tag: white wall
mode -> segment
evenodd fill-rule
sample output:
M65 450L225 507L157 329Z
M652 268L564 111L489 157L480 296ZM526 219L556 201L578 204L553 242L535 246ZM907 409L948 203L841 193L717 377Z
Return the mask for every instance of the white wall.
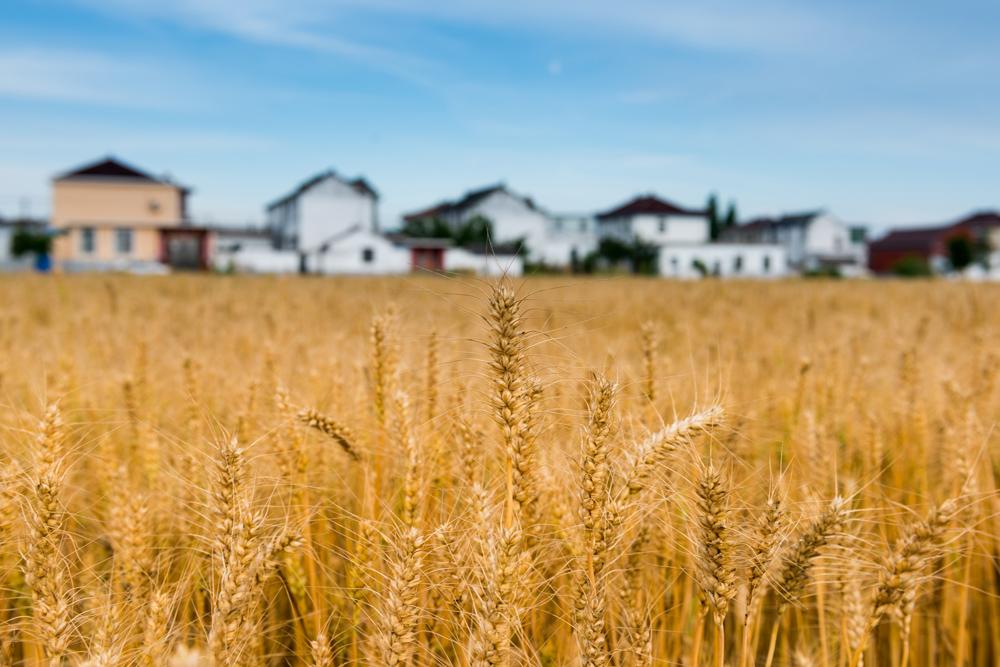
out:
M0 225L0 262L8 261L12 259L11 250L11 245L14 229L12 226L4 225Z
M331 244L325 253L315 252L307 253L306 261L309 272L324 274L355 274L366 275L408 273L411 267L411 254L409 249L395 245L380 235L365 231L357 231L346 236ZM372 251L370 262L365 260L365 249Z
M600 222L602 236L609 236L624 242L628 242L635 238L658 245L676 243L698 244L708 242L710 234L707 218L700 216L665 216L646 214L640 214L622 218L610 219Z
M341 181L335 177L328 177L299 195L297 208L299 249L306 252L312 252L331 239L355 227L375 233L375 201L369 194L360 193L350 185Z
M850 240L850 231L848 226L832 215L824 213L814 218L806 233L805 245L807 256L814 257L848 258L854 256L855 252Z
M472 253L462 248L447 248L444 254L444 270L452 272L473 271L480 275L491 276L499 276L504 275L517 277L523 274L523 258L515 255L485 255Z
M597 248L597 222L592 216L582 215L560 215L550 217L545 236L536 254L531 258L537 261L541 261L548 265L566 267L571 265L574 251L579 262Z
M298 252L291 250L277 250L268 248L250 247L244 247L239 250L231 251L219 248L213 253L212 264L214 269L218 271L227 271L231 270L248 273L266 273L281 274L298 273L300 264Z
M494 241L498 243L504 243L524 238L531 259L539 259L545 256L546 238L547 230L552 219L542 211L529 207L524 200L503 190L492 193L462 212L460 222L465 222L477 216L483 216L492 222Z
M779 245L761 244L698 244L661 246L659 257L659 271L662 276L680 278L699 278L701 274L695 267L695 261L700 260L707 268L709 273L723 277L764 278L777 278L788 274L788 258L785 248Z

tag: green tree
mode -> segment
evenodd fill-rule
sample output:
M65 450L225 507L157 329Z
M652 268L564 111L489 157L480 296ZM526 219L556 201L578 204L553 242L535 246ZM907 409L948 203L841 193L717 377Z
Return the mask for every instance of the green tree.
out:
M710 193L706 206L706 214L709 224L710 239L714 240L717 239L720 231L720 223L718 203L716 194Z
M45 255L49 254L51 250L52 240L49 235L42 233L34 233L25 229L19 229L13 235L11 239L11 246L10 251L13 256L18 257L31 253L38 255Z
M947 242L947 249L949 261L953 269L957 271L961 271L970 265L975 259L975 252L976 250L972 241L968 236L962 234L950 238Z
M456 229L451 237L457 246L487 244L494 240L493 235L493 228L492 221L485 216L477 215L467 221Z
M932 275L930 267L928 263L924 258L913 255L908 255L898 260L892 267L892 271L895 275L903 277L923 277Z
M730 201L726 215L722 225L723 229L729 229L733 227L737 224L737 211L735 201Z

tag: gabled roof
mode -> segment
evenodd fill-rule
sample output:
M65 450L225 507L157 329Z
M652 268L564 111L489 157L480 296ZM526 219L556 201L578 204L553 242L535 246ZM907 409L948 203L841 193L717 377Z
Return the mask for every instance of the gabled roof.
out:
M980 211L968 215L951 224L941 225L891 229L886 235L870 244L871 249L877 251L929 251L936 245L944 242L955 236L971 234L977 236L996 228L1000 228L1000 213L993 211Z
M503 182L497 184L469 191L463 195L460 199L452 201L443 201L433 206L403 215L405 221L429 219L455 212L459 212L470 208L495 193L502 192L522 201L529 209L538 210L532 198L518 195L509 190Z
M955 231L952 225L944 226L905 228L892 230L879 240L870 243L870 249L874 251L926 251Z
M644 214L682 216L693 216L702 217L706 215L705 210L686 209L654 195L650 194L636 197L630 201L613 209L597 214L596 219L604 220Z
M961 219L954 224L954 227L965 229L978 233L1000 227L1000 214L996 211L977 211Z
M340 176L331 168L315 175L299 184L293 191L265 205L268 210L291 201L316 185L328 179L333 178L351 187L360 194L366 194L377 200L379 196L377 192L364 177L358 177L350 181Z
M165 177L156 177L113 156L108 156L102 159L70 170L56 176L54 181L93 180L108 180L130 182L139 182L158 183L175 187L187 193L190 189L178 184Z
M766 217L758 218L744 224L738 226L738 231L755 231L773 228L799 226L811 223L814 219L823 214L825 210L819 209L818 210L787 214L777 217Z

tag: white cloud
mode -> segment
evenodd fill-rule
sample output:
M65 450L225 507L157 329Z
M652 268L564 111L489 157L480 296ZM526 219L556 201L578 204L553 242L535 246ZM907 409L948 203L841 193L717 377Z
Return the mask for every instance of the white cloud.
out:
M23 48L0 51L0 95L15 98L65 101L92 104L138 107L150 107L150 100L134 91L123 90L128 82L142 78L143 73L138 66L120 63L102 55L85 52Z

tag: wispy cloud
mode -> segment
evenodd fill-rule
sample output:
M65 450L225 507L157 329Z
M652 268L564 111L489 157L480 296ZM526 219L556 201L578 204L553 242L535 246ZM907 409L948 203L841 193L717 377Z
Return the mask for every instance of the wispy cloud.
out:
M167 2L140 0L78 0L79 3L109 14L130 16L138 19L166 21L191 28L216 32L254 43L297 48L344 58L421 86L432 87L436 76L435 63L425 58L388 47L343 37L344 30L340 23L348 10L339 3L310 0L178 0Z
M117 60L105 55L92 52L24 47L8 47L0 51L0 96L18 99L55 101L141 109L177 107L181 104L177 98L165 96L147 82L154 80L154 73L162 81L162 69L158 73L142 64Z

